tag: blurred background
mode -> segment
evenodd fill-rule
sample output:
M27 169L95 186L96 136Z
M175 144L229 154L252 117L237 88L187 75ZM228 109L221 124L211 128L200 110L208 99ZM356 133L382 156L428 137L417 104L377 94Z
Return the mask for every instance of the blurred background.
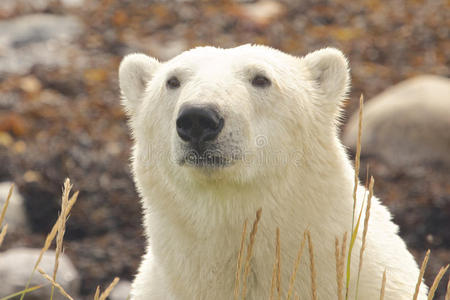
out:
M18 247L41 248L46 235L58 216L62 183L69 176L80 194L68 222L65 238L65 254L74 266L75 299L91 299L98 284L106 285L117 275L124 281L132 279L144 250L140 207L129 169L130 138L119 100L117 69L122 57L128 53L141 52L166 60L189 48L201 45L232 47L246 43L265 44L298 56L326 46L338 47L347 55L351 64L352 86L351 95L346 103L342 134L350 154L354 156L355 124L351 117L357 108L360 95L364 94L367 104L363 143L361 180L365 180L367 170L375 179L375 192L390 209L403 237L417 260L421 262L427 249L431 248L431 258L425 277L429 286L440 267L450 262L450 43L450 3L446 0L370 0L356 1L334 0L233 1L31 0L0 0L0 183L0 205L5 197L11 181L17 186L7 217L10 228L0 251L0 262L7 252L15 254ZM448 272L441 283L436 299L443 299ZM7 277L8 267L0 264L0 274ZM16 270L20 259L12 259Z

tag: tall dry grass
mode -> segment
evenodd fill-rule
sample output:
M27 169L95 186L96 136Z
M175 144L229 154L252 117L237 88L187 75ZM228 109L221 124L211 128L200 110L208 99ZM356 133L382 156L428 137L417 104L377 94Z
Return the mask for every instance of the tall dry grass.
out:
M250 264L253 252L253 248L257 231L258 229L258 224L260 220L262 211L260 208L256 213L256 218L253 224L252 231L251 229L250 236L250 242L247 249L247 254L245 263L244 268L243 284L242 291L242 300L244 300L246 295L247 285L248 273L249 275L251 265Z
M347 236L347 232L345 232L342 239L342 242L339 242L339 240L336 236L335 243L335 250L336 270L337 292L337 296L338 300L342 300L344 299L343 288L345 256L346 252Z
M240 279L242 262L242 258L243 256L246 233L247 228L248 220L245 220L243 229L241 239L240 249L238 255L236 272L235 279L235 281L234 300L238 300L239 296Z
M277 299L281 298L281 248L280 235L280 231L278 227L276 230L276 246L275 259L273 267L272 276L270 295L270 300L273 300L275 288L276 288L277 292Z
M347 260L346 273L345 300L347 300L348 296L350 280L350 276L351 256L354 244L357 236L362 209L355 225L355 217L357 198L357 189L359 185L360 156L361 152L362 123L363 117L363 94L360 98L360 103L358 125L357 148L355 159L355 161L353 199L352 224L351 225L351 235L349 248Z
M43 287L44 286L40 285L30 287L31 281L36 271L47 280L48 280L52 287L50 299L53 299L55 289L57 289L62 295L68 299L74 300L64 289L61 285L56 282L56 276L59 264L59 259L63 252L63 243L64 235L69 214L78 197L78 191L76 192L69 198L72 187L69 179L66 179L64 183L61 204L61 210L58 218L46 238L27 282L23 290L17 292L0 298L0 300L6 300L15 298L20 296L21 300L28 294ZM56 245L54 267L52 276L49 275L39 267L39 265L45 253L51 246L56 237ZM105 300L119 280L117 276L102 294L97 294L95 300ZM10 189L6 200L3 206L0 216L0 225L1 227L10 201L14 186L12 185ZM0 245L1 247L7 228L7 224L5 224L0 232ZM98 286L97 290L99 293L100 289Z
M449 265L446 266L441 268L437 275L436 276L430 289L428 297L428 300L432 300L434 296L436 290L442 278L448 269L449 267ZM447 293L448 295L448 290Z
M294 267L291 275L287 297L287 300L291 300L290 299L294 290L294 286L297 272L300 265L303 252L306 240L306 232L305 232L298 251L296 259L294 263ZM278 228L277 237L277 242L279 239L279 230ZM279 253L279 244L277 248L278 250Z
M2 209L0 216L0 227L1 227L5 218L6 213L12 194L14 187L14 185L11 185L7 197L3 206ZM0 246L2 245L4 238L6 235L8 226L9 225L5 224L0 232Z
M386 279L386 268L383 273L382 281L380 291L380 300L383 300L384 298L385 291Z
M421 265L421 266L418 279L416 284L414 296L413 294L413 300L417 300L418 294L419 294L420 286L422 282L424 273L429 259L430 254L430 250L429 249L426 253L426 254Z

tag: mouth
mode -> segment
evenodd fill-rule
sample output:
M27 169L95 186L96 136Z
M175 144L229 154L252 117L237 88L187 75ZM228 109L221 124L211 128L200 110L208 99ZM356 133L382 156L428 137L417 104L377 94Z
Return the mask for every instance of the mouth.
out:
M199 153L195 151L189 151L180 159L179 164L182 165L187 165L192 167L201 168L223 168L229 166L233 164L233 160L231 157L227 157L216 151L212 152L207 151L202 153Z

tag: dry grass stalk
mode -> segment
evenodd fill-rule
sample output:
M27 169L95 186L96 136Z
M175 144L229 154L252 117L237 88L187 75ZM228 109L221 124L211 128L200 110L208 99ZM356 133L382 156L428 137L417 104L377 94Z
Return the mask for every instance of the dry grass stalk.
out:
M450 300L450 277L449 275L449 280L448 280L446 293L445 298L445 300Z
M357 199L356 199L358 183L358 179L360 167L361 144L362 129L362 125L363 103L363 95L361 95L360 98L359 118L358 119L358 133L356 149L355 164L354 184L353 197L354 202L353 205L353 215L354 215L356 204ZM352 225L352 229L353 229L354 223L353 221Z
M13 190L14 186L15 185L11 185L8 195L2 209L0 216L0 228L2 224L6 214L6 211L8 207ZM0 246L2 245L5 235L6 237L7 227L8 227L6 223L5 225L0 232Z
M425 270L429 259L430 254L430 250L429 249L426 253L426 254L422 263L419 275L418 280L416 284L415 293L414 292L413 300L417 300L418 295L419 293L420 285L422 281Z
M0 233L0 246L1 246L5 237L7 232L8 224L5 224L3 227L1 232Z
M64 236L65 232L65 227L67 214L66 212L68 207L69 197L72 186L69 179L67 177L64 183L61 205L61 210L60 214L62 217L57 230L56 245L56 250L54 266L53 275L53 280L56 281L56 276L59 265L59 258L62 251L63 241ZM54 288L52 285L51 296L53 300Z
M381 287L380 294L380 300L383 300L384 298L385 291L386 279L386 270L384 270L383 274Z
M342 244L340 250L339 245L339 240L340 239L336 238L335 243L335 249L336 269L336 276L337 284L338 296L338 300L343 300L343 286L344 270L345 254L346 250L347 232L345 232L343 236Z
M106 300L106 299L109 295L115 286L116 286L120 279L117 277L114 278L114 279L104 292L100 295L99 300Z
M273 300L274 292L277 280L277 278L279 263L278 263L280 255L280 236L279 238L280 232L278 227L276 230L276 246L275 259L273 267L272 277L270 295L270 300Z
M366 245L366 239L368 228L368 224L370 216L371 201L373 196L374 178L371 176L370 180L369 189L368 201L367 201L365 218L364 223L363 233L362 240L362 245L360 253L360 265L362 265L362 261L363 253L365 249Z
M242 260L244 248L246 233L248 221L247 218L244 223L241 239L240 247L238 255L237 265L235 277L235 282L234 299L237 300L239 295L240 281L240 277L242 264Z
M66 221L65 220L68 214L75 203L77 199L79 193L77 190L72 196L69 201L66 211L66 215L63 217L62 213L57 220L52 228L51 232L47 235L43 248L42 248L39 256L38 259L35 264L34 269L35 270L39 264L42 258L43 254L47 251L55 237L57 233L59 226L59 222L62 220Z
M274 260L273 268L271 284L270 295L269 300L273 300L273 298L275 287L276 278L277 264L277 259L275 256L275 262Z
M360 99L360 103L358 123L358 133L356 149L355 162L354 184L353 197L353 203L352 222L351 233L352 237L350 243L349 252L348 250L347 266L346 287L345 298L348 299L348 294L350 279L351 254L354 241L354 235L355 219L355 215L357 196L358 179L359 175L360 166L361 144L362 130L363 108L363 103L364 99L361 93Z
M313 300L317 300L317 292L316 277L316 273L314 261L314 255L313 246L309 230L307 230L306 233L307 238L308 242L309 251L310 263L311 285L312 293L312 298Z
M60 291L62 295L71 300L73 300L73 298L64 290L62 286L57 283L47 274L40 268L37 268L37 269L42 275L45 278L52 283L52 286L56 287Z
M300 300L300 297L296 292L295 295L294 299L296 300Z
M337 286L338 300L343 300L342 296L341 275L339 263L340 255L339 240L336 236L335 241L335 254L336 280Z
M37 260L30 276L26 284L26 288L28 288L31 281L33 275L40 263L44 254L49 248L57 233L59 227L59 223L61 222L65 222L70 211L77 199L79 193L78 191L73 194L68 203L68 205L64 215L60 214L51 231L47 236L42 249ZM19 299L21 300L23 299L25 294L22 294L21 298Z
M429 292L428 296L428 300L432 300L434 296L436 290L442 278L448 269L450 265L445 266L447 267L442 267L436 276L432 285Z
M99 300L100 292L100 286L97 286L96 291L94 296L94 300Z
M247 254L244 269L243 287L242 292L242 299L244 300L246 295L247 284L247 280L250 269L250 262L252 255L255 238L256 232L257 234L258 225L259 221L260 221L262 209L260 207L256 213L256 218L253 224L252 230L250 234L250 241L247 250Z
M276 283L278 299L279 300L281 299L281 248L280 235L280 231L278 227L277 230L277 245L276 249L277 249L276 253L277 257L277 279Z
M300 245L297 255L296 260L294 264L294 268L290 279L288 292L287 299L288 300L290 299L294 289L294 285L296 276L301 260L302 255L304 248L306 240L306 233L304 233L303 238Z
M43 285L36 285L31 287L30 287L9 295L1 298L0 299L5 300L13 299L17 299L17 297L27 293L30 293L43 287Z
M363 262L363 257L364 251L366 247L366 237L368 229L368 224L370 216L371 200L373 195L374 179L371 175L369 186L369 193L367 201L365 217L364 222L363 234L362 239L362 245L360 251L359 262L357 279L356 294L356 298L358 298L358 292L360 276L362 268Z
M341 255L339 263L340 263L341 267L342 277L344 276L344 268L345 260L346 250L346 246L348 234L346 231L343 236L343 238L341 248Z
M0 228L2 224L5 217L6 212L11 198L14 187L14 184L12 184L9 190L8 195L4 204L2 208L2 210L0 216Z

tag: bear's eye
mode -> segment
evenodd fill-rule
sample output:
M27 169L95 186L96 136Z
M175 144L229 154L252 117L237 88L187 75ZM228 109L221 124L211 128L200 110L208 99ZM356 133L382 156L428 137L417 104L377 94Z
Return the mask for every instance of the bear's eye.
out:
M262 88L267 87L271 85L271 81L266 77L262 75L256 75L252 80L251 82L254 87Z
M177 77L173 76L169 78L166 83L168 88L173 89L179 88L180 86L180 82Z

